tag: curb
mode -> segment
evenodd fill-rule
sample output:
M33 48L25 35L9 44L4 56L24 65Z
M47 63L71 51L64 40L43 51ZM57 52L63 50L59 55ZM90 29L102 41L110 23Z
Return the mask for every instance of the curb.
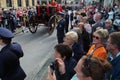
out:
M50 58L51 56L50 52L44 59L44 60L39 63L38 64L36 68L30 73L28 74L25 80L37 80L36 78L38 74L39 74L41 70L44 70L42 69L43 67L47 62ZM37 79L39 80L41 80L41 79Z
M47 80L43 78L44 76L45 75L46 75L48 64L49 66L52 61L53 61L54 57L53 59L53 54L50 53L53 53L53 50L50 50L46 56L45 55L44 59L37 64L29 74L28 72L26 79L24 80Z
M47 78L47 69L50 64L53 60L52 55L45 63L36 75L33 80L46 80Z

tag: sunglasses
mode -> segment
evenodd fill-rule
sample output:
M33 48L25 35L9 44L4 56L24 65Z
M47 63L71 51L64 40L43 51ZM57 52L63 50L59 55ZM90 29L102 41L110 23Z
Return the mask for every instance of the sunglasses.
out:
M93 38L100 39L98 36L93 35Z

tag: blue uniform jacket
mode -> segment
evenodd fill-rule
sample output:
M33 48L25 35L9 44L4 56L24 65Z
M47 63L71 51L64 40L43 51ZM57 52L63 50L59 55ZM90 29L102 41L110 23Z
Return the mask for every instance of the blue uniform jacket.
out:
M68 11L65 16L66 23L68 24L69 22L69 16Z
M20 45L17 43L14 43L7 45L5 47L4 46L0 52L0 78L3 80L24 80L24 79L26 76L25 72L23 70L20 66L20 63L19 58L22 57L23 57L23 52Z
M65 31L65 23L66 25L65 19L61 19L58 24L57 27L57 36L64 36L65 32L64 29Z
M115 59L111 61L112 66L112 70L110 70L107 74L107 76L105 80L120 80L120 54L119 56L115 58Z

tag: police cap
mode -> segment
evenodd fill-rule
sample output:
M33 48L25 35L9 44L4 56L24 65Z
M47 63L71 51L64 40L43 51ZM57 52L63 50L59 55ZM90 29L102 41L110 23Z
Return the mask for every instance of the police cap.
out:
M58 12L58 15L64 15L66 13L62 12Z
M9 30L5 28L0 27L0 37L5 38L13 38L14 36L14 34Z

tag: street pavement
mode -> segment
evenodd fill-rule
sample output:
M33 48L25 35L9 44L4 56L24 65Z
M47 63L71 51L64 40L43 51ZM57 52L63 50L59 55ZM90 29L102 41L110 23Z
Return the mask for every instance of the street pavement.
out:
M15 39L14 37L13 41L20 43L23 49L24 53L24 55L20 60L21 65L24 71L26 72L27 76L25 80L46 80L47 70L48 65L50 65L50 64L53 60L53 55L54 47L57 43L56 34L56 29L54 32L50 37L48 33L47 34L47 29L43 27L41 28L39 28L37 32L33 34L29 32L23 33L24 32L20 32L16 34L15 35Z
M22 67L25 72L26 72L27 76L25 80L48 80L46 79L47 75L47 68L53 60L54 59L53 56L54 47L57 43L56 34L56 28L53 33L53 34L49 36L50 35L46 32L49 31L44 27L38 27L38 28L37 32L33 34L27 31L25 31L23 32L22 28L15 30L17 31L13 34L15 34L15 38L14 41L16 41L20 43L21 44L24 51L24 57L20 59L20 62ZM70 24L69 25L70 27Z

